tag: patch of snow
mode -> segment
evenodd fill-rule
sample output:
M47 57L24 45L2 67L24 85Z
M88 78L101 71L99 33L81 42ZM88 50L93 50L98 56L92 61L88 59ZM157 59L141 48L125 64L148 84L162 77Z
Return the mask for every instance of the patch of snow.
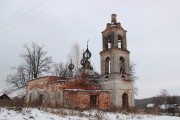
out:
M147 107L150 108L154 107L155 104L150 103L152 104L147 104Z
M91 120L101 119L104 120L180 120L180 117L168 116L161 116L142 114L126 114L114 112L106 112L94 110L84 111L83 112L72 110L64 109L47 109L47 110L52 112L52 110L54 110L55 113L56 111L56 115L54 112L54 114L40 110L36 108L23 108L19 110L16 108L17 109L10 108L12 109L6 108L0 108L0 120ZM63 110L64 113L67 113L63 115L57 113L60 112L60 110Z
M178 108L178 105L176 104L162 104L161 106L160 104L160 109L164 110L170 108Z
M12 100L14 97L21 98L25 96L25 89L21 88L23 89L21 89L14 91L8 95Z

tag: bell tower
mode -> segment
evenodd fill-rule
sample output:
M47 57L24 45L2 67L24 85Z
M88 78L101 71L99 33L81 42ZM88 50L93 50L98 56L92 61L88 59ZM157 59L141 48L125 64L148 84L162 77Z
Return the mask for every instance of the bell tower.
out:
M101 57L101 74L107 76L105 77L109 77L110 74L117 74L121 73L124 77L130 73L129 56L129 51L127 50L126 37L126 33L127 31L122 28L120 23L118 22L117 24L116 19L116 14L112 14L111 23L108 23L105 30L102 33L102 37L103 49L100 53Z
M103 50L100 52L101 66L101 81L100 83L103 90L108 90L111 94L111 106L114 107L119 108L123 108L134 107L134 101L133 82L130 73L130 63L129 56L130 52L127 49L126 30L123 29L119 21L118 23L116 19L116 14L112 14L111 19L111 23L107 23L106 29L102 32L102 46Z

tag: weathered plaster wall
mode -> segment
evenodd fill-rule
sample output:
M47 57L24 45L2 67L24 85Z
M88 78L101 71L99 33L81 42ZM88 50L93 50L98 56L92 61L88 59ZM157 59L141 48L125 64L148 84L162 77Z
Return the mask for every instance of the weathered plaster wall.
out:
M39 104L39 102L46 103L50 103L55 104L58 102L56 101L53 100L57 100L54 98L58 98L58 96L62 96L62 92L58 91L57 90L55 95L55 90L52 90L49 86L49 82L51 82L61 79L60 77L52 76L48 77L44 77L33 80L27 82L26 87L26 102L28 103L33 102L37 104ZM60 102L57 103L61 104L60 103Z
M135 106L134 102L134 98L133 85L132 81L121 80L123 79L119 77L115 77L114 79L110 77L110 78L107 79L103 78L102 79L100 83L101 85L101 89L104 90L109 91L111 95L110 98L111 101L110 102L112 107L115 106L118 108L122 108L122 95L125 93L129 94L128 95L128 99L129 107L133 107Z

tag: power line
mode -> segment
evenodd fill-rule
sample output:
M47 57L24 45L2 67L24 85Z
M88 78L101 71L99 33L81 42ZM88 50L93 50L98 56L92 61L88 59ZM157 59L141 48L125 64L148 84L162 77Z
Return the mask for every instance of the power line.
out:
M44 0L29 10L27 11L22 15L19 17L22 17L29 13L33 10L45 3L47 0Z
M109 10L110 9L112 9L110 8L108 9L107 9L103 11L99 12L101 13L95 14L97 15L90 16L87 18L72 24L68 26L64 27L62 31L63 31L68 28L73 28L71 27L75 25L73 24L83 24L81 23L85 24L86 22L85 21L86 19L91 20L92 20L93 17L99 16L99 14L103 13ZM132 1L133 0L127 0L124 2L122 2L118 4L115 5L117 6L121 6L126 4ZM57 33L53 33L48 36L49 37L58 33L60 31L55 32ZM113 5L113 7L114 7L114 6ZM87 22L88 22L88 21L87 20ZM83 30L83 32L84 32L84 31Z
M13 11L15 12L11 13L11 15L0 21L0 25L1 24L5 21L9 20L12 16L12 13L13 15L18 13L19 11L25 7L27 7L27 5L28 5L33 2L31 1L29 2L23 6L20 6L22 7L16 10Z
M139 7L129 12L122 15L119 16L121 17L125 17L131 14L140 10L151 6L160 1L162 0L156 0L152 2L144 5L141 7ZM91 17L88 18L88 20L92 20L92 17L96 16L95 17L102 13L106 12L106 11L110 9L105 9L107 10L105 10L101 12L96 15L91 16ZM119 4L115 4L117 5L120 6L118 5L123 5L128 3L132 1L125 1L127 2L123 2ZM92 28L94 27L90 27L89 29L83 30L80 32L79 33L83 33ZM61 31L65 31L65 29L70 27L73 28L71 26L75 25L74 24L74 22L73 24L69 26L62 29L64 30ZM58 33L60 32L58 30L56 33L52 34L49 36L47 37L49 37ZM83 19L82 21L80 21L76 23L75 24L82 23L84 22L85 23ZM67 35L70 37L71 36L72 38L72 35ZM76 36L77 34L78 33L75 34ZM109 8L111 9L113 8Z
M58 0L46 8L34 15L22 22L15 27L5 32L9 32L17 28L25 23L30 20L35 16L36 16L40 14L52 7L54 5L58 5L56 3L60 2L60 0ZM29 9L28 13L26 12L27 15L30 11ZM48 0L44 0L46 1ZM24 16L23 14L22 16ZM32 9L31 10L32 12Z
M33 7L27 11L25 12L20 16L6 24L0 28L0 32L2 30L13 23L15 23L13 22L20 18L31 12L33 10L45 3L47 0L43 0L43 1Z
M125 15L119 15L122 16L127 16L135 12L150 6L154 4L159 1L161 0L157 0L155 1L150 3L142 6L142 7L137 8L132 11L129 12L124 14ZM35 16L43 12L53 6L49 6L49 7L45 9L37 14L26 20L22 23L16 27L14 28L12 29L14 29L26 22L31 19ZM128 1L120 3L120 5L126 4L127 3L131 1L126 2ZM86 20L82 20L76 23L77 24L82 23ZM53 35L58 33L60 31L56 31L58 32L52 34L47 37L49 37ZM94 15L88 18L92 20L92 17L96 16ZM108 10L105 10L99 13L97 14L102 14L100 13L104 12ZM73 24L68 26L68 28L74 25L74 22ZM66 25L65 29L64 27L62 31L64 31L67 27ZM25 13L27 13L33 10L30 10ZM86 30L81 31L84 32L86 32ZM54 5L56 3L55 1Z

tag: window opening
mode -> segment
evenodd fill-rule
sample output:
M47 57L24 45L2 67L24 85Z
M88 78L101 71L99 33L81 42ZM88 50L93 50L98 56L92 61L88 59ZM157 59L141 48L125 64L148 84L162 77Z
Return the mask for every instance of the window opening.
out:
M111 40L109 35L107 39L108 43L108 48L109 50L112 46L111 45Z
M110 72L110 58L108 56L105 61L105 74L109 74Z
M120 74L125 74L125 59L122 57L120 57Z
M118 37L118 48L122 48L122 39L120 35Z

